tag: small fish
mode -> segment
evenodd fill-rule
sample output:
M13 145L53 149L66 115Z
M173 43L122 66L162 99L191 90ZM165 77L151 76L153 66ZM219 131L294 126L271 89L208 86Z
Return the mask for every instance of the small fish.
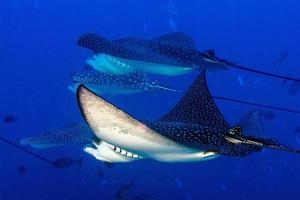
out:
M262 116L266 119L271 120L275 118L275 115L273 111L265 111L261 112Z
M124 198L127 194L134 186L135 182L134 184L134 181L132 181L130 182L126 184L125 184L119 188L115 195L116 199L120 200L124 199Z
M70 158L64 157L56 159L53 163L53 166L57 168L66 168L71 166L77 164L80 166L82 163L82 158L78 159L80 160L75 160Z
M17 119L15 116L9 115L5 117L4 118L4 122L8 124L12 123L18 120Z
M284 62L288 59L289 55L289 51L286 50L282 52L278 58L274 63L274 67L276 67Z
M27 168L23 165L22 165L18 167L18 172L22 174L26 173L27 172Z

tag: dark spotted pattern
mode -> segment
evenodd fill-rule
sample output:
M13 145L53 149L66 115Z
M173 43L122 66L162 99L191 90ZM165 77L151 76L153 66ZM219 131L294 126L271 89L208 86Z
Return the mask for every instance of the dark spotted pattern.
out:
M162 44L174 45L178 47L190 49L196 49L196 46L194 41L193 38L186 34L181 32L172 32L174 33L169 33L161 36L153 40L155 42Z
M147 122L146 125L155 131L168 138L174 141L187 146L198 149L203 150L207 150L217 152L223 155L236 156L245 156L255 151L259 151L263 148L260 146L245 144L234 144L225 139L224 135L231 135L226 132L222 132L221 130L214 128L200 125L178 122L163 122L158 121L154 122Z
M103 86L119 86L121 85L130 87L131 86L137 86L142 82L147 81L147 78L145 73L141 72L136 72L123 75L113 75L100 72L90 71L92 72L81 72L73 73L72 75L72 79L74 83L79 83L96 85Z
M122 58L142 61L156 63L171 65L182 66L198 69L209 66L215 65L205 61L202 53L197 51L195 48L194 42L191 37L183 33L176 32L174 33L167 34L152 40L146 40L135 38L125 38L112 41L109 41L99 36L94 33L86 33L80 37L77 43L78 45L89 49L97 53L101 53Z
M207 87L205 70L203 71L190 87L182 99L171 111L156 122L149 122L145 124L157 132L172 140L190 147L205 150L214 151L223 155L236 156L246 156L253 152L261 151L264 148L271 148L283 150L291 152L299 153L299 151L280 144L276 140L270 139L266 139L250 136L245 136L242 127L246 129L247 134L254 134L250 131L254 131L260 132L262 129L258 123L257 127L254 126L259 120L256 112L249 112L240 122L241 124L231 128L219 111L213 100Z
M44 132L41 134L37 136L27 137L28 138L24 138L19 142L23 145L42 145L49 146L75 144L86 144L90 143L93 136L93 133L86 123L76 123L60 129L55 129L48 131Z
M163 86L159 85L158 82L149 80L144 72L134 72L122 75L113 75L95 71L88 71L84 72L80 72L72 74L72 78L74 83L80 83L90 85L97 87L97 86L102 87L116 87L121 88L142 90L150 92L159 92L173 90L173 89Z
M219 144L223 138L219 136L223 133L220 130L208 127L195 124L186 123L180 122L172 122L156 121L154 122L147 122L146 125L155 131L168 138L179 143L192 147L202 149L209 149L209 147L215 146Z
M182 122L201 125L208 127L212 127L221 131L225 131L229 129L229 125L224 118L218 109L213 100L207 86L206 79L205 71L203 71L198 78L194 81L180 101L172 110L160 119L162 121L169 121Z

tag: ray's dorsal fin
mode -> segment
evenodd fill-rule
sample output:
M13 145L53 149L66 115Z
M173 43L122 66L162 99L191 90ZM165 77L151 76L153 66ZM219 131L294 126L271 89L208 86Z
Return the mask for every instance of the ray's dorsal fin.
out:
M229 129L229 125L220 112L211 96L207 86L206 77L206 73L204 70L196 79L189 88L178 104L168 113L159 120L164 121L168 121L189 123L203 125L208 127L212 127L217 128L224 131Z
M156 39L152 40L155 42L158 42L162 44L166 44L168 45L180 47L190 49L196 49L196 46L194 40L188 35L184 33L180 32L171 32L173 33L169 33L156 38Z

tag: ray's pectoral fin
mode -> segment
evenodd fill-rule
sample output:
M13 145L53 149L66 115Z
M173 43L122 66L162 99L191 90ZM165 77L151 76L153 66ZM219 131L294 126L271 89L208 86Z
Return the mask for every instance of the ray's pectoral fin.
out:
M206 78L206 74L205 69L191 85L185 94L182 98L172 110L165 115L159 120L164 121L172 121L188 123L197 124L203 125L209 127L215 127L221 130L225 131L229 129L229 125L217 107L212 97L208 88Z

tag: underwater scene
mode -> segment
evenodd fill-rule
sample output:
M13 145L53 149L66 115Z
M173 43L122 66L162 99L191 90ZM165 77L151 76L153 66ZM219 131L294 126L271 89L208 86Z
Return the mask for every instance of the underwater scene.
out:
M281 199L298 200L300 195L300 72L298 59L300 54L300 2L296 0L243 0L222 0L216 1L186 0L66 0L62 1L38 0L1 0L0 5L0 82L1 86L0 109L0 200L87 200L91 199L104 200L240 200Z

